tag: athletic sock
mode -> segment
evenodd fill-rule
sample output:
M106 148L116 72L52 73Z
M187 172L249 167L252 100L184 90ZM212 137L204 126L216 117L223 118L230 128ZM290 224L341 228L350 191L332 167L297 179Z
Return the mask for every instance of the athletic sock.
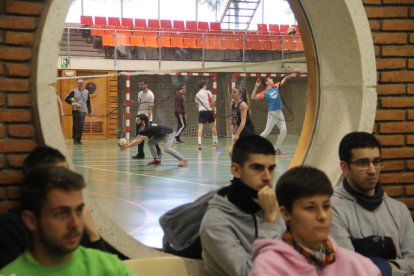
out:
M202 142L202 137L198 137L198 144L200 144L201 146Z

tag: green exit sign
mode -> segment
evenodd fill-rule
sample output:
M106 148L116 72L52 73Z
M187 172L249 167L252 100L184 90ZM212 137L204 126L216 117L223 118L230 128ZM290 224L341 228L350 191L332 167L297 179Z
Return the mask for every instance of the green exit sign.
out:
M68 58L61 58L61 68L69 68L70 59Z

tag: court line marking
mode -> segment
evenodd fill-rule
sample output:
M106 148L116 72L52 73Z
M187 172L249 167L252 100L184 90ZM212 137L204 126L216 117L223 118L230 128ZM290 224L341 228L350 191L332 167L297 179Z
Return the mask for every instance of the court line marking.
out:
M203 183L195 182L185 180L181 180L172 178L162 177L158 176L150 175L135 173L121 171L115 170L111 170L98 168L94 167L78 165L74 165L75 167L79 167L89 169L102 171L113 172L119 173L132 175L139 176L143 176L152 178L156 178L168 180L178 182L186 183L191 184L195 184L203 186L216 187L223 187L220 185L207 184Z
M151 220L154 216L149 209L146 208L142 205L133 201L123 198L113 196L100 193L92 192L90 192L90 194L100 196L114 199L123 201L138 208L143 210L145 212L146 216L145 220L144 221L140 226L132 228L134 229L128 232L129 235L133 235L137 233L142 229L149 225Z

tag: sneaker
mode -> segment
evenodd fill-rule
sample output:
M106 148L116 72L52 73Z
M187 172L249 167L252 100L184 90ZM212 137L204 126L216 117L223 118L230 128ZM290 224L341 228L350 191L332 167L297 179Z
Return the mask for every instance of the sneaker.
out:
M202 144L198 144L198 150L202 150L203 149Z
M219 149L220 148L218 143L214 142L213 145L214 148Z
M175 143L178 144L183 144L184 142L180 140L176 140Z
M145 155L143 154L139 154L137 153L136 155L132 156L132 159L145 159Z
M277 148L275 149L276 155L285 155L285 154L280 148Z
M148 163L148 165L160 165L161 164L161 160L157 159L154 159L154 160Z
M178 165L178 167L185 167L190 163L186 160L184 158L183 161L182 159Z

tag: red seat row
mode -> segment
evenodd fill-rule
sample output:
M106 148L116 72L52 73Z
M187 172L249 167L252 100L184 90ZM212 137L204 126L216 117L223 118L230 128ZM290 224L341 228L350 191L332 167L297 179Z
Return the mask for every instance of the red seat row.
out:
M107 17L95 16L95 22L92 16L81 16L81 26L98 26L102 27L107 26L124 27L128 27L132 29L135 27L143 29L147 28L161 30L183 30L200 31L207 32L205 31L221 32L221 24L218 22L185 21L179 20L168 20L148 19L148 24L146 19L139 19L111 17L105 18ZM257 33L280 33L285 34L290 26L283 24L257 24ZM297 24L292 26L296 28L298 34L300 34Z

